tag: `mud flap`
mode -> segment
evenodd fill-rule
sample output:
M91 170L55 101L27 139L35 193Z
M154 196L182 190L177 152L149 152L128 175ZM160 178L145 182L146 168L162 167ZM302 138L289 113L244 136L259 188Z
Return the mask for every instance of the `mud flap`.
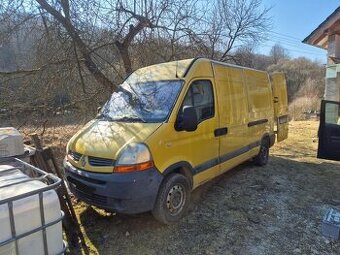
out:
M279 142L284 140L288 138L288 120L289 122L288 113L288 104L287 89L285 75L282 73L275 73L271 75L271 80L273 93L274 109L274 116L276 121L277 131L277 141Z

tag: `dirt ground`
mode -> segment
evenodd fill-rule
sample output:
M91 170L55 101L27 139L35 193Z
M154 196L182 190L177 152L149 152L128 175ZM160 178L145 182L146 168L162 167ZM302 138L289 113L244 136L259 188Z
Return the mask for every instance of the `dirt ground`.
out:
M199 188L194 191L189 214L178 223L170 226L166 226L159 223L148 213L130 216L126 215L113 215L79 202L75 206L91 254L233 254L237 255L268 254L340 254L340 241L335 242L324 238L321 234L321 226L323 217L327 209L331 207L340 210L340 163L316 159L317 137L317 130L318 122L314 121L290 122L290 136L288 140L274 146L271 150L271 157L268 165L264 167L255 167L251 162L247 162ZM46 145L54 139L47 138ZM72 249L73 255L80 252ZM61 146L55 145L59 150ZM62 150L57 152L62 155ZM64 139L68 139L67 134Z

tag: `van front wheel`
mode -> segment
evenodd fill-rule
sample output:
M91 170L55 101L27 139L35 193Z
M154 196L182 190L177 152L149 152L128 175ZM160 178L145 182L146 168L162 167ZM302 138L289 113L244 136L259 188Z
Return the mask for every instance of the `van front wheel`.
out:
M259 166L263 166L267 164L268 163L269 153L269 144L267 140L263 140L261 144L259 153L254 159L254 163Z
M153 216L159 221L165 224L170 224L179 221L186 212L187 211L190 199L190 186L189 182L186 177L180 174L171 174L165 178L160 188L156 202L153 210L152 211Z

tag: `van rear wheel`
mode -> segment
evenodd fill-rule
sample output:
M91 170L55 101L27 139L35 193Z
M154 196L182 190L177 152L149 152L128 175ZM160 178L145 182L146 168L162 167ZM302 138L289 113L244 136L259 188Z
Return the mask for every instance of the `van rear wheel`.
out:
M262 166L266 165L268 163L269 155L269 143L267 139L264 139L261 144L259 153L254 159L254 161L255 165Z
M165 178L160 188L154 208L152 211L153 216L159 221L165 224L170 224L179 221L186 212L188 208L190 200L190 186L189 182L186 177L180 174L171 174Z

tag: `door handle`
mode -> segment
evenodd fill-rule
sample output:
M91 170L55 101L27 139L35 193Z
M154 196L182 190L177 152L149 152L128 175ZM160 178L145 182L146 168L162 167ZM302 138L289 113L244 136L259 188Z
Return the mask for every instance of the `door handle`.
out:
M224 128L219 128L214 130L214 133L215 137L222 136L222 135L226 135L228 132L228 128L226 127L222 127Z

